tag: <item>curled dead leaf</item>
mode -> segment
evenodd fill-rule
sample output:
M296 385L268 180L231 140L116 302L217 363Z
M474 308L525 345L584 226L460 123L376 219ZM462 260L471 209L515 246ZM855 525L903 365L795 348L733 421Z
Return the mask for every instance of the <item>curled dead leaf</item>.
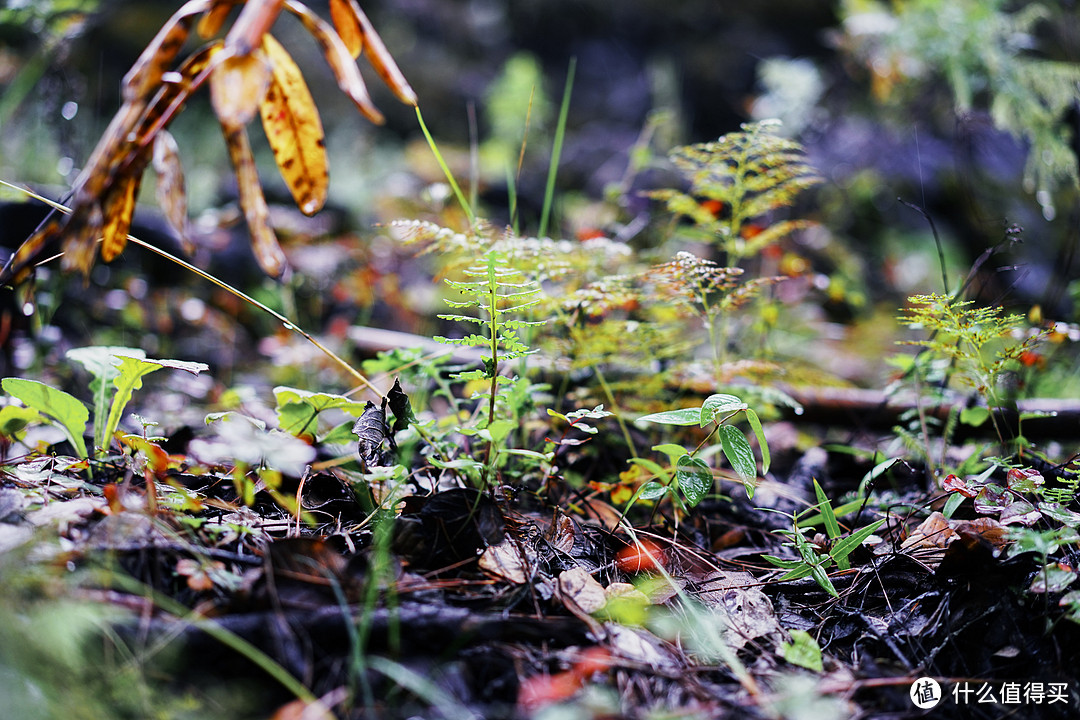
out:
M354 59L358 58L363 48L363 32L359 21L348 0L330 0L330 16L335 29Z
M127 242L127 237L134 211L138 192L141 181L144 162L113 184L103 205L104 223L102 234L101 257L106 262L110 262L122 252Z
M235 0L213 0L209 8L203 13L198 22L196 29L199 36L204 39L208 39L220 32L229 13L235 4Z
M350 98L365 117L373 123L381 124L385 121L382 115L372 103L365 84L352 56L342 40L331 26L305 6L295 2L287 2L286 6L289 11L295 14L319 44L341 90Z
M167 222L179 236L185 252L190 254L195 250L188 231L187 202L183 169L180 159L178 146L173 136L168 131L162 130L154 138L152 154L152 164L157 178L156 189L156 200Z
M122 81L122 97L126 103L145 97L159 85L163 75L175 60L186 40L195 17L204 13L210 7L210 0L189 0L170 18L146 47Z
M275 278L281 276L287 267L287 261L269 222L269 211L259 180L247 133L243 125L231 127L223 124L223 130L230 156L237 178L239 199L252 239L252 247L257 261L264 272Z
M363 36L363 51L369 62L383 81L403 103L413 106L417 106L417 96L407 81L366 15L361 9L355 0L347 0L362 28Z
M228 55L216 64L210 75L210 91L211 101L215 112L221 122L227 125L245 125L253 118L265 96L271 81L271 71L270 64L265 54L260 49L247 55ZM220 52L224 54L229 52L227 47Z
M264 129L279 169L297 205L304 214L313 215L325 205L328 189L328 168L323 127L315 103L299 69L288 53L274 37L268 34L263 38L263 48L271 68L271 77L268 89L259 107Z
M225 40L225 50L232 56L247 56L261 46L263 37L271 28L281 11L285 0L247 0L241 12L227 34Z
M104 223L104 218L100 202L81 206L84 210L81 217L74 213L69 223L68 232L62 247L64 253L61 264L64 270L69 271L77 270L87 276L93 264L97 249L97 241L101 236Z

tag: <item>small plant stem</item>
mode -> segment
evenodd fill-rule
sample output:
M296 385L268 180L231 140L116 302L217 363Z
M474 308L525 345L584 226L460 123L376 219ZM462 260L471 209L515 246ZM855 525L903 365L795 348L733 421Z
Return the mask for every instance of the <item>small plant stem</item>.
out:
M109 573L111 582L128 592L142 595L164 611L197 628L246 659L261 669L299 699L310 705L319 703L318 698L306 687L278 662L243 638L224 628L215 621L187 608L172 598L149 587L121 573Z
M491 353L490 382L490 392L488 408L487 427L491 426L494 420L496 409L496 400L498 388L498 340L499 336L498 309L498 286L495 275L495 261L494 256L489 254L488 263L489 310L490 348ZM486 462L486 475L494 476L495 442L489 435Z
M638 458L633 440L623 419L612 391L606 380L602 371L598 365L592 365L602 388L614 412L615 418L620 428L628 449L632 457Z
M475 217L471 206L466 199L437 146L424 121L419 105L416 105L416 113L419 124L428 144L453 191L467 217L470 227L475 224Z
M352 376L364 387L381 399L386 398L367 378L334 352L283 315L229 284L166 251L129 234L127 237L129 241L175 263L180 266L269 314L282 323L283 327L294 332L307 340ZM71 212L70 208L43 197L27 189L0 180L0 184L25 193L29 196L67 214Z
M552 155L550 162L538 234L541 238L547 233L553 200L556 178L565 132L576 66L576 57L572 57L569 64L560 111L555 133Z

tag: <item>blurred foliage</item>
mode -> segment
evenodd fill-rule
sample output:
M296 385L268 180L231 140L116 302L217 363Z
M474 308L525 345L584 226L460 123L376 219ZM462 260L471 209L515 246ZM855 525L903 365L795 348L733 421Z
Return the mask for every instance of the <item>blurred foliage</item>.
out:
M989 110L995 125L1025 142L1029 149L1024 178L1026 190L1035 192L1048 217L1053 217L1052 192L1064 183L1080 187L1077 157L1069 143L1076 141L1065 121L1067 112L1080 102L1080 67L1073 61L1048 57L1044 28L1076 26L1075 12L1063 5L1051 3L1016 4L1001 0L905 0L887 4L870 0L845 0L841 7L847 50L871 71L873 96L885 103L911 102L943 79L951 91L958 115L977 109Z

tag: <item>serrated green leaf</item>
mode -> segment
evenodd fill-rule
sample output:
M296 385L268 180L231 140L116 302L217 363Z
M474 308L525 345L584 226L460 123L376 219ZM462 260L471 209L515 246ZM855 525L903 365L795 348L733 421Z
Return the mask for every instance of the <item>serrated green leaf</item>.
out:
M26 406L39 412L58 425L81 458L87 458L88 455L83 437L89 417L89 411L81 401L67 393L40 382L21 378L4 378L0 383L4 391L23 402Z
M637 422L650 422L660 424L684 426L698 425L700 417L700 408L686 408L684 409L672 410L649 414L638 418Z
M699 414L699 426L704 427L715 420L718 415L724 415L748 409L748 405L736 396L725 394L713 394L704 401Z
M713 478L711 471L703 461L689 455L684 455L678 459L676 468L675 477L679 489L683 494L689 506L694 508L707 495L712 486Z

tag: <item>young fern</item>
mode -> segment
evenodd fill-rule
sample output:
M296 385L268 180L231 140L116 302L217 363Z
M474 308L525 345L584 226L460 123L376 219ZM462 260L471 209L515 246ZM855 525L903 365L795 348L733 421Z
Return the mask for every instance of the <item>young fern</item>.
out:
M484 255L482 263L468 267L462 273L471 280L445 281L467 299L459 301L445 300L446 304L455 309L479 308L479 315L441 314L438 318L478 325L482 332L469 334L461 338L435 337L438 342L482 348L490 354L482 357L485 368L456 373L453 378L463 382L488 381L488 392L479 396L487 399L486 417L478 434L488 441L487 469L489 474L494 465L497 444L509 433L510 427L495 429L496 406L500 388L512 384L512 379L501 374L501 368L507 362L522 358L533 353L518 336L518 329L540 325L545 322L509 317L521 314L540 302L540 289L535 282L523 280L520 272L508 267L499 252L490 251Z
M725 135L717 141L680 147L672 151L671 160L690 183L689 193L667 188L652 192L649 196L665 201L669 210L677 215L688 217L703 234L718 241L733 265L810 223L804 220L782 220L773 222L771 216L775 211L792 206L800 192L822 181L815 170L805 161L801 146L796 142L774 135L771 131L778 121L742 124L742 131Z

